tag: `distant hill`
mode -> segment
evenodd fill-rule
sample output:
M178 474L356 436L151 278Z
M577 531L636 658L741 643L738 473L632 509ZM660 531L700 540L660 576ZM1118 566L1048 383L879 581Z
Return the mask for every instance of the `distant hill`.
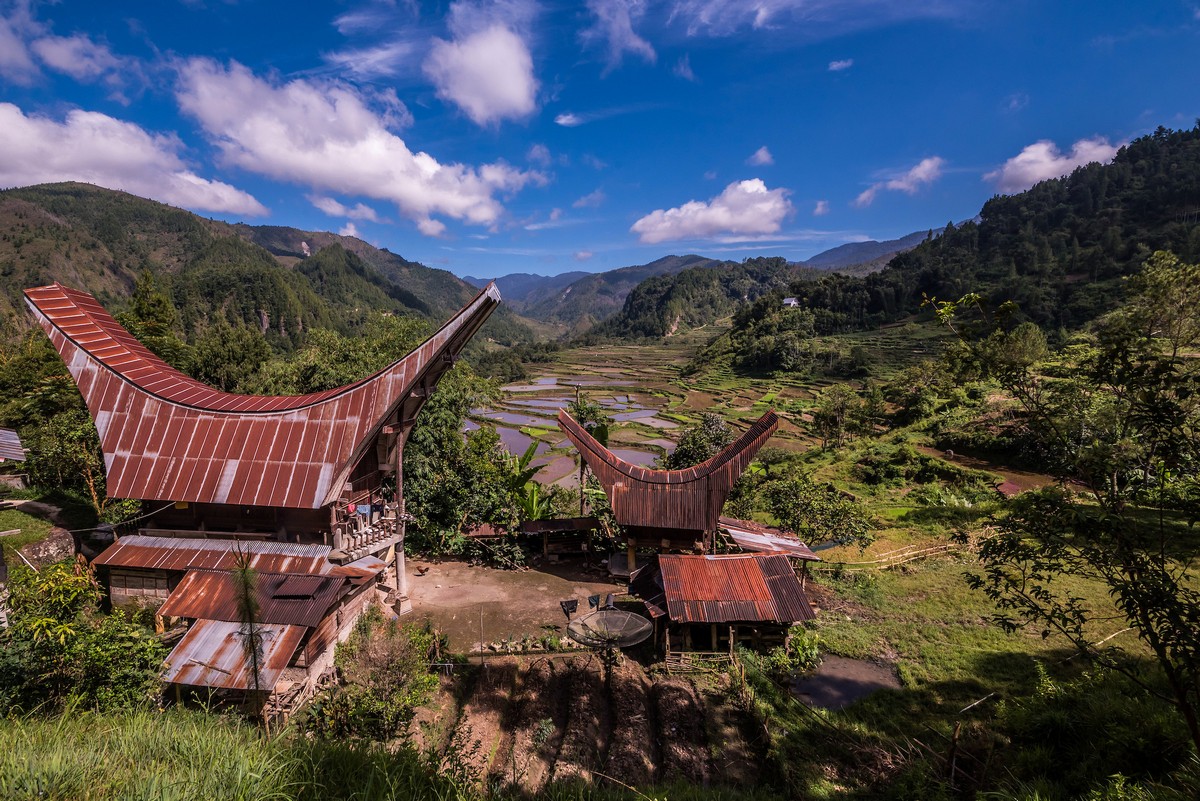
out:
M817 269L842 271L854 268L854 272L869 272L871 268L882 269L896 254L912 249L930 236L931 230L914 232L898 239L882 241L871 240L862 242L852 242L835 247L818 254L802 262L803 265Z
M674 274L651 277L630 291L620 312L596 326L584 336L586 340L672 337L678 330L704 326L729 315L740 306L773 291L785 288L797 276L811 271L780 258L749 258L742 262L714 262L710 260Z
M21 293L24 288L59 281L92 293L116 312L124 308L137 276L145 270L157 276L175 303L188 337L217 317L258 328L286 348L298 343L307 329L318 325L350 331L371 309L414 314L439 322L468 301L478 290L444 270L431 269L351 237L275 226L231 225L133 195L79 183L60 183L0 191L0 323L9 334L30 324ZM501 307L489 322L485 334L503 342L531 340L530 329L511 311Z
M545 276L527 273L513 273L494 279L505 301L517 312L522 312L530 306L563 289L578 280L587 277L592 274L582 271L572 271L553 276ZM467 276L462 279L474 287L482 288L488 284L491 279Z

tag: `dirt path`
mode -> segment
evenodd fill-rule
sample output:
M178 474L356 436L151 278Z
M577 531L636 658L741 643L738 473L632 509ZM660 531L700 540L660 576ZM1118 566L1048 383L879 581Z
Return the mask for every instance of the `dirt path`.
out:
M619 587L604 578L600 572L590 573L582 571L582 562L565 562L543 565L538 569L517 571L473 566L457 561L432 562L414 559L409 562L409 594L414 606L415 620L430 619L437 628L449 636L451 649L457 652L468 652L476 649L480 640L480 618L482 610L484 642L495 642L506 638L517 640L527 636L535 638L561 631L566 621L559 605L560 599L579 598L581 608L587 610L587 596L619 591ZM427 568L425 575L416 575L418 568Z
M550 775L555 758L560 747L567 716L567 697L559 688L564 684L563 671L558 660L539 658L532 662L524 672L519 690L514 697L512 723L512 747L516 757L516 784L529 795L537 794Z
M480 748L468 752L466 761L481 780L485 780L491 772L494 759L503 735L503 723L508 714L510 700L516 679L518 666L515 658L505 657L489 662L477 678L473 691L464 704L457 728L459 741L471 743L478 741Z

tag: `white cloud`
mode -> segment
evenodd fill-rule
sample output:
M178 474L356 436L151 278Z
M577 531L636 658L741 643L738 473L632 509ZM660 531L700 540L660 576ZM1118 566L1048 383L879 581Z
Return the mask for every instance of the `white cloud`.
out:
M358 77L368 79L383 77L392 77L398 74L417 57L419 50L418 42L406 39L397 39L370 47L344 50L323 54L324 60L338 69L344 70Z
M136 125L100 113L75 110L68 113L62 123L46 117L27 116L15 104L0 104L0 185L15 186L62 181L80 181L129 192L192 209L250 215L267 214L266 208L249 194L225 183L201 178L189 170L178 154L183 145L173 136L150 133Z
M1024 148L1018 155L1007 160L1000 168L984 175L985 180L995 183L999 191L1006 193L1020 192L1043 180L1064 176L1080 166L1094 162L1107 163L1113 159L1121 145L1111 145L1106 138L1096 137L1076 141L1068 154L1061 153L1056 144L1049 140L1041 140Z
M692 82L696 82L697 78L690 64L690 55L686 54L680 58L673 69L673 72L676 76Z
M570 112L558 114L555 118L555 123L561 126L568 127L575 127L584 124L587 120L581 116Z
M582 262L589 260L594 256L593 252L585 250L581 250L574 253L575 260Z
M557 221L562 217L563 213L562 209L557 207L552 209L549 215L549 220L553 221Z
M906 19L958 17L973 4L962 0L927 0L919 3L899 2L895 0L673 0L668 21L683 23L688 35L728 36L744 28L767 29L789 27L789 31L801 33L807 39L827 38L867 27L875 27Z
M592 154L584 154L581 160L584 164L598 171L605 170L608 164Z
M17 85L29 85L38 76L39 71L26 45L26 39L31 30L37 27L28 14L28 9L18 7L9 18L0 17L0 75Z
M812 214L815 216L822 216L827 215L830 211L830 203L826 200L818 200L815 205Z
M751 179L729 184L722 193L707 202L691 201L682 206L666 210L656 210L636 221L631 229L644 243L653 244L671 240L709 238L721 235L766 235L778 232L784 218L793 210L784 188L769 190L761 179Z
M829 62L828 67L829 71L837 72L846 70L853 66L855 60L851 59L846 59L842 60L836 60Z
M581 32L581 39L586 43L597 42L602 43L606 51L606 73L618 67L626 53L638 56L650 64L656 62L656 53L650 43L636 33L632 26L645 15L646 7L644 0L587 0L587 7L596 20L592 25Z
M596 208L603 204L606 199L606 195L600 188L579 198L572 204L573 208Z
M353 222L347 222L338 232L339 235L347 237L359 237L359 232L356 226Z
M115 56L106 46L95 43L85 35L79 34L70 37L48 36L32 41L31 48L41 61L51 68L81 81L94 80L109 72L123 68L126 61Z
M257 77L247 67L232 61L228 68L210 59L196 58L182 64L176 94L182 111L197 119L226 162L260 175L308 186L314 190L390 201L425 234L440 235L446 227L431 215L442 215L476 225L493 226L504 210L496 194L516 192L530 183L545 183L545 177L536 171L522 171L502 163L473 166L440 163L426 152L414 152L387 127L387 109L379 110L379 101L344 83L298 79L282 83Z
M533 74L532 56L524 40L507 27L498 24L451 41L435 39L429 55L423 65L424 72L435 85L439 97L460 107L473 121L482 126L494 124L506 119L520 119L530 116L536 109L538 83Z
M532 163L545 167L550 165L553 160L552 154L545 144L536 143L529 148L527 155L527 160Z
M709 170L704 173L703 177L707 180L715 180L717 176L717 171L713 170Z
M330 197L310 195L307 197L315 207L330 216L378 222L379 218L375 210L362 203L358 203L353 207L348 207Z
M945 160L940 157L935 156L926 158L907 171L871 185L856 198L854 205L861 207L869 206L874 200L880 191L900 191L911 195L916 193L922 186L932 183L940 177Z
M751 156L747 158L746 163L752 166L762 166L774 164L774 159L768 148L764 145L754 152Z

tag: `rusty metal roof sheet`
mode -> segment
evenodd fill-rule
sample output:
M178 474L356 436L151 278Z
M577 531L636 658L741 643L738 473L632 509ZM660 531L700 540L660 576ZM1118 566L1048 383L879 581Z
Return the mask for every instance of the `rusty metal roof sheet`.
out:
M657 561L642 568L631 582L631 588L647 601L652 615L664 606L671 621L675 623L714 623L748 621L791 623L813 619L815 615L787 557L780 554L680 555L658 555ZM653 591L661 586L661 602Z
M780 421L773 411L768 411L733 443L712 458L698 465L680 470L656 470L632 464L619 458L593 438L584 427L560 409L558 415L559 425L576 447L604 488L617 521L620 525L710 532L717 528L722 507L733 485L757 452L777 428Z
M793 535L786 534L778 529L752 522L723 516L719 520L721 528L725 530L739 547L747 551L769 553L782 553L790 557L811 561L820 561L819 557L803 542Z
M118 567L154 570L183 571L194 569L228 570L235 567L236 547L248 554L250 565L257 570L284 573L321 574L330 572L332 564L327 560L332 548L322 545L250 540L246 541L188 538L157 537L142 535L127 535L101 553L91 564L98 566Z
M344 565L331 567L330 574L338 576L346 576L354 586L359 586L376 577L387 568L387 562L373 555L369 555Z
M196 620L168 657L163 679L169 683L217 688L246 690L252 688L252 669L246 658L240 623L210 620ZM306 632L302 625L259 624L263 642L263 650L259 668L259 688L272 689L280 675L290 661Z
M493 283L412 353L374 375L344 387L302 396L250 396L220 392L177 371L142 345L89 294L56 284L25 290L28 305L67 366L85 400L99 434L107 471L107 487L110 497L317 509L335 500L355 465L370 452L385 423L397 421L403 404L413 398L422 404L434 385L501 300ZM405 412L415 416L415 406Z
M17 461L26 461L26 454L18 434L15 430L4 428L0 428L0 462L8 460Z
M315 628L336 600L347 579L343 576L311 576L257 571L256 596L259 608L258 619L262 623L298 625ZM159 609L162 616L237 622L241 619L238 608L237 588L231 573L226 571L192 570L186 575Z

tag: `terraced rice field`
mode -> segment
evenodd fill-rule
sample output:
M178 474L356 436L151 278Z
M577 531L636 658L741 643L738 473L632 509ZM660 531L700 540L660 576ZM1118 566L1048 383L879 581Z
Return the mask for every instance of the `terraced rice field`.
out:
M613 671L610 685L606 686L599 658L588 653L568 656L496 656L482 668L472 668L446 683L439 698L423 710L414 736L422 746L446 749L449 743L466 744L466 758L483 786L517 788L532 795L552 781L575 781L592 784L618 782L636 787L679 781L707 785L747 786L756 784L763 756L754 739L752 723L726 701L714 679L648 675L638 663L627 658Z

